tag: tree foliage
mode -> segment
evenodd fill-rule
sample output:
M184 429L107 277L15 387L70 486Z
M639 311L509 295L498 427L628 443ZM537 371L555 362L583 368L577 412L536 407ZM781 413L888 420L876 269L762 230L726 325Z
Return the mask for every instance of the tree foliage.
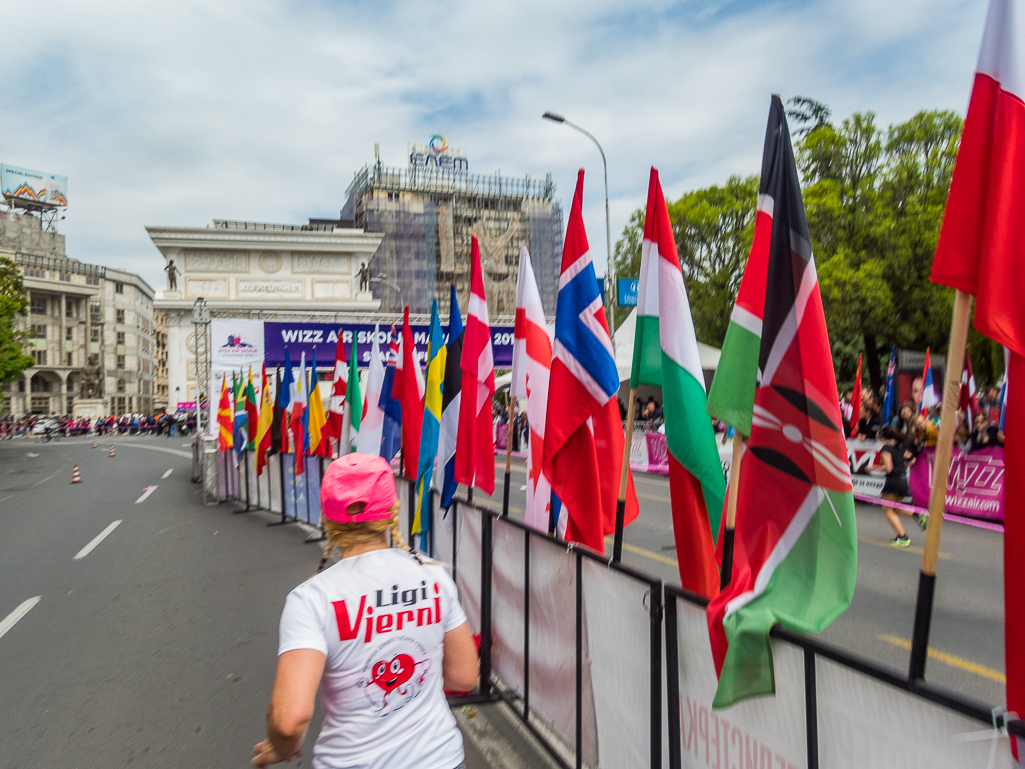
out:
M829 107L808 97L794 97L789 111L808 222L839 381L853 381L859 352L865 352L867 378L877 388L882 382L882 370L892 345L910 349L944 352L948 341L953 292L928 280L963 122L953 111L921 111L905 122L881 129L872 112L860 112L833 124ZM725 185L696 190L668 204L699 340L721 346L751 241L758 180L734 176ZM635 211L614 250L620 276L638 275L644 211ZM999 346L975 333L971 340L976 375L983 382L995 382L1003 370Z
M28 301L20 273L15 263L8 258L0 257L0 383L5 383L13 380L25 369L34 364L33 358L24 354L23 348L25 336L24 332L18 330L15 317L26 313Z

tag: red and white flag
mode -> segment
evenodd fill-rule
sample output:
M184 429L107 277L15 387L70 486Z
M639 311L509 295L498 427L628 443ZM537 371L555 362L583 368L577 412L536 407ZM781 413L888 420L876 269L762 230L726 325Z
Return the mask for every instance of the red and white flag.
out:
M401 430L403 457L403 474L407 479L416 480L419 461L419 451L423 418L423 405L426 387L422 371L418 361L409 316L409 306L404 307L404 315L393 391L393 395L400 403L402 414Z
M969 425L973 424L974 418L980 409L977 396L977 389L970 357L970 349L966 347L959 396L959 408L965 412Z
M549 381L552 355L552 342L529 254L526 247L521 247L517 286L510 396L514 398L526 398L529 433L527 468L525 523L540 531L548 531L551 494L551 485L543 470L543 455Z
M332 394L330 400L325 432L327 437L339 442L342 431L345 395L347 388L348 365L345 356L342 329L339 327L334 369L332 377Z
M478 239L473 235L471 242L471 284L461 361L462 376L461 397L454 467L454 480L469 487L478 487L489 495L494 492L495 470L492 399L495 391L493 350Z
M1025 550L1025 304L1020 299L1025 293L1025 270L1021 270L1022 244L1025 240L1025 3L1020 0L991 0L973 87L931 276L933 281L976 296L975 328L1010 350L1005 428L1004 547L1005 652L1007 711L1025 714L1025 563L1020 554Z

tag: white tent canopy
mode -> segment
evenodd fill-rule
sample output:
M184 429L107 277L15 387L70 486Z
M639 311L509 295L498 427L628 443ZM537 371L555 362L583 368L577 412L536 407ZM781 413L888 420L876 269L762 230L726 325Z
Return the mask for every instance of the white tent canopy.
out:
M629 380L632 366L637 311L635 307L616 330L615 339L616 362L619 378L621 383ZM702 343L698 342L698 350L702 369L707 372L714 372L717 367L721 353L721 349ZM511 381L511 373L507 373L496 378L496 390L500 391L509 388Z

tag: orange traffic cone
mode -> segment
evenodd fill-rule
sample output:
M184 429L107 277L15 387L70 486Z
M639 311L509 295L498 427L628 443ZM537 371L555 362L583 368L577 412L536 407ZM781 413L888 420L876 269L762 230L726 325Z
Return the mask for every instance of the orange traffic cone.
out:
M97 448L97 441L95 437L94 436L92 443L92 448Z
M110 458L115 456L115 451L113 443L110 447L109 454Z
M82 483L82 479L80 474L78 464L74 465L73 477L71 483L73 484Z

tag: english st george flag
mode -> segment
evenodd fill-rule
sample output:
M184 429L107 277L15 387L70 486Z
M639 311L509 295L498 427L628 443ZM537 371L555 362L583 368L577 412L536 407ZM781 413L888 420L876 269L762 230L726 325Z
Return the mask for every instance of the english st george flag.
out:
M604 554L604 537L614 532L625 440L616 397L620 382L582 217L583 172L579 171L567 228L560 275L545 431L543 468L568 517L565 539L579 543ZM624 523L629 524L637 516L638 504L630 472Z
M662 387L665 432L669 457L669 476L674 535L682 587L710 598L718 593L720 580L713 540L718 530L725 497L725 482L712 423L706 412L706 395L696 336L669 215L656 168L650 174L638 289L637 318L630 386L651 385Z
M931 275L933 281L976 296L975 327L1010 350L1007 378L1009 388L1005 413L1004 570L1006 691L1008 711L1025 713L1025 595L1025 560L1020 556L1025 546L1025 302L1025 273L1022 269L1022 244L1025 240L1025 5L1019 0L991 0L973 87Z
M768 252L751 254L747 270L765 265L764 278L746 287L762 294L762 301L752 295L753 306L763 305L759 345L734 348L732 355L756 355L755 361L727 361L727 370L756 370L753 402L726 403L739 421L751 424L739 478L732 581L707 607L710 637L719 683L713 706L720 709L749 697L774 692L769 630L776 622L800 632L819 633L847 608L854 591L857 557L853 496L831 354L795 162L781 99L774 95L768 121L759 195L759 213L772 219L767 238L756 244ZM743 381L736 390L743 393L749 383Z

